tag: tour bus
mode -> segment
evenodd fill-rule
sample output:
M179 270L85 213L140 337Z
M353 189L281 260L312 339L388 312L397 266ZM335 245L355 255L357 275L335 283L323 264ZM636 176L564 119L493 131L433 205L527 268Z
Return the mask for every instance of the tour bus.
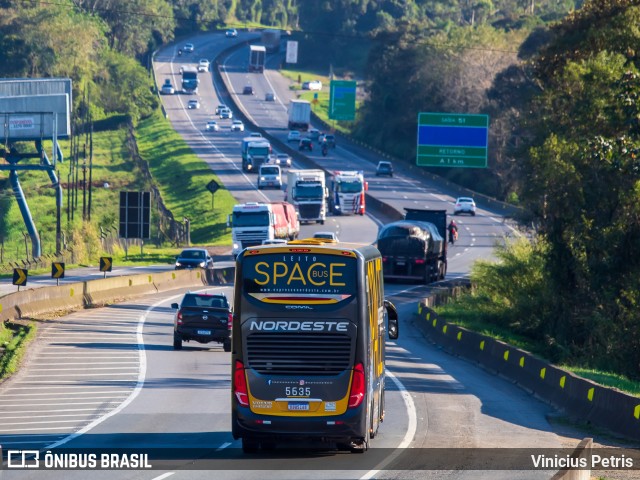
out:
M317 443L354 452L365 452L384 417L385 330L390 339L397 339L399 330L397 309L384 296L381 255L375 247L317 239L293 240L284 245L270 245L246 249L237 257L232 334L232 433L235 439L241 438L243 451L248 452L272 448L283 442Z

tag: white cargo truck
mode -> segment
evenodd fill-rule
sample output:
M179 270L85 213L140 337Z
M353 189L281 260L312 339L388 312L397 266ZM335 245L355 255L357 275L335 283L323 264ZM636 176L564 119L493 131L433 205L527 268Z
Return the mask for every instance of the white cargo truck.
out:
M266 50L265 46L257 45L250 45L249 69L248 67L249 72L256 72L263 73L265 64L266 56Z
M317 223L324 224L326 217L326 201L328 194L325 181L325 173L321 170L307 169L309 170L289 170L287 173L287 185L285 197L285 201L293 204L297 212L300 223Z
M309 129L311 112L311 105L309 101L296 99L290 101L288 113L288 126L289 130L299 130L306 131Z

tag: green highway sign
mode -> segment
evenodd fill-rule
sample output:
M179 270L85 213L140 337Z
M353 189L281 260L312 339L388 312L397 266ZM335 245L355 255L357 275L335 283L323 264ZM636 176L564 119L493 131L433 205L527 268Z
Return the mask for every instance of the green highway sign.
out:
M419 113L418 118L417 165L432 167L450 167L487 168L488 134L489 119L488 115L475 114Z
M351 121L355 120L356 92L356 81L332 80L330 83L330 93L329 118L335 120L344 120Z

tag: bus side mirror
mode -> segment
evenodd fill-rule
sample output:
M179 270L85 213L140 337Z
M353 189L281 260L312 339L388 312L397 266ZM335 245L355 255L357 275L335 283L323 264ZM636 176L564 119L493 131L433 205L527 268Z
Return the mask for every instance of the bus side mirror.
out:
M396 307L388 300L384 300L384 305L387 313L388 325L388 335L389 339L396 340L399 336L399 328L398 315Z

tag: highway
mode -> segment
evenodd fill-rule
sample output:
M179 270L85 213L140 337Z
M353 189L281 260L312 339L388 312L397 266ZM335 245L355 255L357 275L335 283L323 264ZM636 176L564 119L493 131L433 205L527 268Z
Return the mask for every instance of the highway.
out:
M458 471L453 460L448 468L421 470L420 465L429 448L531 447L560 447L566 442L546 419L553 410L514 385L432 346L414 326L416 303L430 288L423 285L387 284L385 293L399 308L401 327L398 341L388 342L386 416L370 451L362 455L327 452L267 452L252 456L243 455L230 433L229 355L219 346L185 345L183 352L172 351L172 303L180 299L181 291L154 295L99 309L82 311L42 325L22 370L0 386L0 443L4 448L45 449L60 446L79 448L159 448L183 454L183 460L151 471L91 472L92 478L143 479L206 479L371 478L521 479L550 478L549 471ZM199 96L204 106L199 110L186 110L187 95L162 97L173 126L218 175L239 202L282 198L282 191L257 191L254 176L240 172L239 141L245 135L228 132L204 133L204 126L219 102L219 88L204 74ZM340 145L329 157L313 159L326 168L364 169L372 195L401 209L405 207L452 209L452 197L436 185L399 174L392 179L376 179L372 174L376 159ZM243 107L261 126L282 139L286 132L286 113L283 104L263 105L264 91L273 89L284 102L290 92L288 85L275 71L248 75L244 66L249 53L246 47L224 61L225 76L237 93L248 80L256 89L256 97L242 98ZM460 218L461 240L450 250L448 278L467 275L475 259L491 258L494 246L508 233L500 215L479 204L478 216ZM333 228L343 240L371 243L383 219L368 215L364 217L331 217L325 226L304 226L304 234ZM191 59L212 58L231 42L245 40L243 32L236 41L219 34L198 35L192 40L197 48ZM180 61L176 58L177 45L158 52L154 66L159 83L172 74L176 84ZM86 479L86 472L61 471L41 472L7 471L3 478ZM196 459L209 456L222 456L222 463ZM231 286L207 288L232 295ZM387 463L408 452L395 463Z

